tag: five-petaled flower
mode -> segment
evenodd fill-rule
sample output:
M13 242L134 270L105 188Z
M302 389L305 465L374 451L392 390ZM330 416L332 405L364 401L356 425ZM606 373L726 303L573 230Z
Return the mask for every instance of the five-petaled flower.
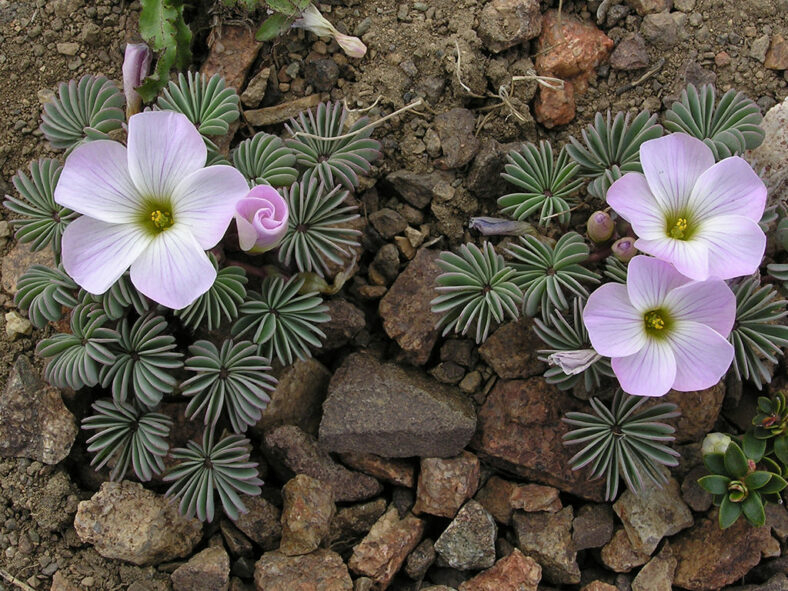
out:
M686 134L675 133L641 144L640 159L644 174L628 173L613 183L607 194L607 203L620 215L628 221L639 238L634 245L641 251L673 264L685 276L700 281L710 278L724 279L751 274L758 269L765 250L766 236L758 224L765 208L767 190L764 184L746 161L736 155L715 163L713 153L703 142Z
M733 347L726 339L733 326L736 310L735 296L723 280L693 281L682 275L670 263L641 255L630 260L626 286L616 283L605 284L592 293L583 312L584 322L594 349L600 354L612 358L611 364L624 392L641 396L662 396L670 390L693 391L705 389L717 383L729 368L734 354Z
M235 203L249 191L242 173L231 167L222 165L205 167L207 150L200 134L186 116L172 112L140 112L128 120L128 147L114 141L100 140L79 145L67 158L55 191L55 202L83 214L66 228L62 241L62 257L64 268L82 288L93 294L105 293L130 266L132 282L139 291L153 300L173 309L184 308L210 288L217 274L205 252L221 240L235 212Z

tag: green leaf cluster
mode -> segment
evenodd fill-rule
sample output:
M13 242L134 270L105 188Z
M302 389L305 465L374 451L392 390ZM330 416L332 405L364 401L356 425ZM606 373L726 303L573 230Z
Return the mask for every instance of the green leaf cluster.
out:
M72 308L79 303L75 296L78 286L65 271L62 264L53 269L39 264L35 264L26 270L17 283L17 292L14 298L16 305L23 310L27 310L30 322L37 328L42 328L49 322L55 322L61 319L64 307Z
M232 322L237 319L239 312L239 306L243 303L247 292L245 286L248 280L245 272L242 268L235 266L227 266L219 269L218 264L213 254L209 252L209 258L217 272L216 278L210 289L185 308L175 311L175 315L181 318L185 326L195 330L204 323L207 330L214 330L219 328L223 320Z
M151 49L159 54L154 73L146 78L142 85L136 89L145 102L152 102L160 90L168 83L170 70L174 67L180 70L186 70L191 63L192 57L190 45L192 34L184 19L184 0L141 0L141 10L139 20L139 32Z
M187 76L179 72L177 82L171 81L160 96L157 103L159 108L184 114L196 127L203 136L226 135L229 131L229 125L240 117L239 98L234 88L225 87L225 81L219 74L215 74L208 80L204 74L187 72Z
M297 14L303 11L309 4L311 0L262 0L273 13L261 25L256 34L257 41L271 41L287 31Z

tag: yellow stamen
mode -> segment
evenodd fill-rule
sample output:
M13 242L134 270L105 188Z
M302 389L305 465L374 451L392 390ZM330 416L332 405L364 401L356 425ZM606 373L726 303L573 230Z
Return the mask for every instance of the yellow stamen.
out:
M688 225L686 218L678 218L674 226L670 231L670 237L677 239L685 239L685 232L687 231Z
M644 318L645 322L646 328L659 331L663 330L665 327L665 322L664 320L658 311L652 311L647 313L646 313Z
M173 225L174 221L170 212L156 209L151 213L150 218L154 226L159 230L164 230L169 227Z

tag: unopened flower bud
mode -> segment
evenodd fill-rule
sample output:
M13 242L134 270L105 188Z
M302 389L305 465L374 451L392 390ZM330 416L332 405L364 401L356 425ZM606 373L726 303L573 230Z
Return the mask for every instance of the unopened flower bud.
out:
M609 214L603 211L597 211L592 213L587 222L587 233L590 239L596 243L602 243L607 241L612 237L615 225Z
M731 437L725 433L714 432L706 435L702 444L702 455L717 454L724 454L731 442Z
M251 189L248 194L237 202L235 216L238 232L239 244L242 250L255 254L263 253L277 246L287 232L289 213L287 203L275 189L266 185L259 185Z
M340 33L327 19L325 19L314 5L309 4L302 13L300 18L296 19L292 25L295 28L302 28L310 31L320 37L333 37L349 57L360 58L366 54L367 49L363 42L358 38Z
M628 237L624 237L614 242L611 248L613 255L622 262L627 263L637 254L637 250L634 245L635 239Z
M148 74L152 58L152 52L146 44L142 43L140 44L127 44L125 50L122 68L123 80L123 88L126 99L126 107L127 119L133 115L141 111L142 103L142 99L135 89L143 83Z

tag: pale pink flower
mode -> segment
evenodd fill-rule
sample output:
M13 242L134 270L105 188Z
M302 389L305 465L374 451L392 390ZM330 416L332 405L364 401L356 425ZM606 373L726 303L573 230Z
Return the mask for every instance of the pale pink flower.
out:
M139 44L127 44L125 50L122 68L123 80L123 88L126 99L126 109L127 119L141 110L142 103L142 99L136 90L143 82L147 76L152 59L152 52L146 44L143 43Z
M726 279L754 273L759 267L765 250L766 238L758 224L765 208L767 190L764 184L746 161L736 155L715 163L713 153L703 142L686 134L675 133L641 144L640 159L644 173L628 173L614 183L607 192L607 203L620 215L630 223L638 238L634 246L641 251L671 263L683 274L692 279L701 281L710 278Z
M629 262L627 284L609 283L601 286L591 294L583 312L583 318L593 347L600 355L611 357L612 368L625 392L641 396L662 396L670 390L691 391L706 389L716 384L724 375L732 362L734 351L727 339L735 319L736 303L734 294L723 280L693 281L682 275L669 263L640 254Z
M362 58L366 53L367 49L363 42L357 37L346 35L341 33L326 19L321 14L315 6L311 4L302 12L301 17L295 20L292 26L296 28L302 28L311 31L319 37L334 37L338 43L349 57L358 58Z
M236 203L235 219L238 231L239 244L242 250L257 254L265 252L277 246L283 238L288 228L289 213L287 204L283 197L272 187L265 185L258 185L251 189L247 195Z

